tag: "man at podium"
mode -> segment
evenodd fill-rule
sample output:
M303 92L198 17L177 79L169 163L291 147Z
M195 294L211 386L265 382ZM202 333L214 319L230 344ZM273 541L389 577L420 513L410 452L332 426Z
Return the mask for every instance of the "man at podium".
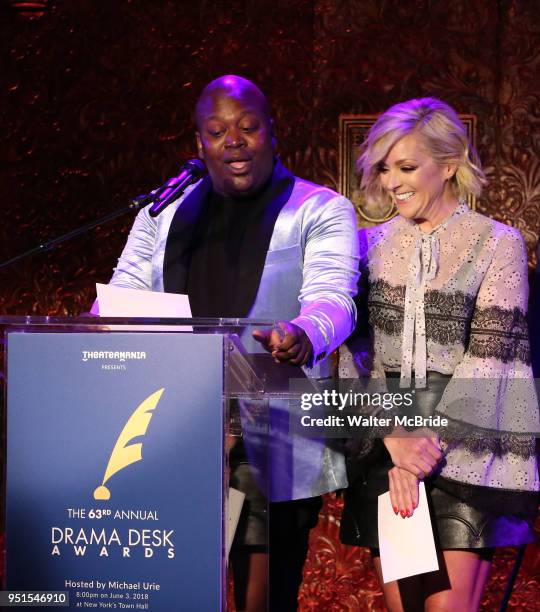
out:
M195 106L197 150L209 174L190 188L158 217L151 217L146 208L138 214L111 281L115 286L188 294L194 317L244 317L280 320L279 330L257 330L247 342L249 351L260 351L260 345L272 354L276 362L302 367L309 377L325 378L331 374L330 354L354 330L356 313L353 301L357 286L358 254L355 213L351 202L329 189L293 176L277 158L274 127L266 97L251 81L230 74L208 83ZM307 552L309 531L317 522L321 494L347 486L343 454L318 440L279 434L279 424L274 424L270 406L270 608L282 612L296 610L298 589ZM257 598L265 597L266 588L250 578L242 608L257 609ZM265 551L250 555L251 577L257 576L257 563L266 562Z

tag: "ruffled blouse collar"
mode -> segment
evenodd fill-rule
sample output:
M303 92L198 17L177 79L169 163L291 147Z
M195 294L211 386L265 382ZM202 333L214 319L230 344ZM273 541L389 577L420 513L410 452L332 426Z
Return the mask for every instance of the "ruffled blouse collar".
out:
M427 373L427 355L425 321L424 297L425 287L427 283L435 278L438 272L440 251L439 240L439 235L470 209L466 204L460 203L445 220L429 232L423 232L414 220L405 220L416 235L416 239L409 265L409 270L406 287L404 320L402 344L402 356L400 382L401 387L410 387L413 370L416 388L425 388Z

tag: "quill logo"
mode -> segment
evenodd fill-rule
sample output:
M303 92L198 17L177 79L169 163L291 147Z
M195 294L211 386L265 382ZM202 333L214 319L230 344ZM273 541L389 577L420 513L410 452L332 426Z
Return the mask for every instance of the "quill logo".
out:
M121 470L134 463L142 460L142 442L131 443L134 439L145 435L154 411L157 406L163 392L164 387L149 396L140 404L132 414L125 425L118 438L109 459L101 485L96 488L93 495L95 500L106 500L110 499L111 494L109 489L105 485L112 476Z

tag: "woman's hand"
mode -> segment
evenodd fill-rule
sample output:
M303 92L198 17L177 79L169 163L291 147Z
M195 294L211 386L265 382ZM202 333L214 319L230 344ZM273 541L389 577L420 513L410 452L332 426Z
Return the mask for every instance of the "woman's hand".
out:
M389 490L391 503L395 514L401 513L402 518L411 517L415 509L418 505L419 493L418 489L420 480L408 471L394 466L388 473L389 479Z
M422 479L430 474L437 465L443 455L438 437L430 430L426 428L418 429L413 432L407 432L404 428L400 427L394 430L391 435L385 437L383 441L391 457L392 461L395 466L406 470L416 477Z

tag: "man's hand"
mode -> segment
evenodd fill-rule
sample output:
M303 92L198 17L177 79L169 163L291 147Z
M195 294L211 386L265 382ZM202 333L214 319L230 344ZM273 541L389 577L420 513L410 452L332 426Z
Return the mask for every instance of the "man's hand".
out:
M391 457L393 463L396 467L405 469L418 478L422 479L430 474L437 465L443 455L438 438L433 432L428 429L415 430L414 432L408 432L400 426L391 435L384 437L384 443Z
M401 513L402 518L411 517L415 509L418 506L419 492L418 493L419 480L412 474L408 471L394 466L388 473L389 479L389 490L391 503L395 514Z
M302 328L289 321L281 321L277 324L280 329L264 330L254 330L253 336L267 351L271 353L275 361L301 366L306 364L312 355L313 349L311 342Z

